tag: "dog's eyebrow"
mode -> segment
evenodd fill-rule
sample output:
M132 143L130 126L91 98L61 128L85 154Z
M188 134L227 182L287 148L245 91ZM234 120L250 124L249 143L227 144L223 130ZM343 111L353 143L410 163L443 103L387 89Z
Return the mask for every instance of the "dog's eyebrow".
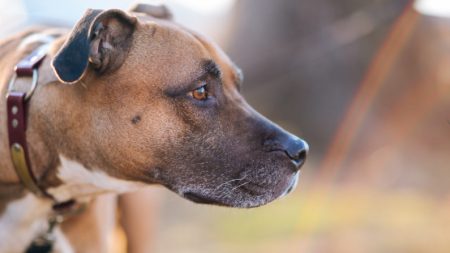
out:
M204 70L206 74L210 74L213 77L217 79L220 79L222 74L217 64L212 60L204 60L203 64L203 70Z
M173 97L183 94L194 89L198 88L198 81L205 80L209 76L220 81L222 77L222 73L217 64L213 60L209 59L205 59L200 62L198 69L197 77L186 83L182 83L169 87L165 91L166 95Z

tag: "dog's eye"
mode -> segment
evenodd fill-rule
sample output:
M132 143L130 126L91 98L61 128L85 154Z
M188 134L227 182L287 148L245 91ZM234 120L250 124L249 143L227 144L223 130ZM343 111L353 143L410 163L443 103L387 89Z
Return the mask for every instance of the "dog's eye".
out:
M192 97L197 100L202 101L208 99L209 95L207 90L206 88L206 84L192 91Z

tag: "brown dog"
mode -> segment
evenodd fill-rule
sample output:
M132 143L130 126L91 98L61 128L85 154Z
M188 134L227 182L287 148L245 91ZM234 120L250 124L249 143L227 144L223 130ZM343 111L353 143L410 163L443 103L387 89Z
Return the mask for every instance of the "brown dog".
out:
M239 91L242 81L241 73L225 54L212 42L200 35L172 22L166 9L155 9L149 6L137 10L146 14L116 10L88 10L70 33L47 29L27 32L2 42L0 46L0 64L1 98L5 97L7 84L12 75L13 66L22 58L45 41L50 44L50 50L39 70L39 84L28 105L28 128L27 133L31 164L39 186L59 201L74 199L80 202L91 200L95 195L105 192L119 193L135 189L147 184L161 184L183 197L195 202L245 208L260 206L288 193L297 183L299 167L303 164L308 148L305 142L282 129L253 110L242 97ZM52 204L50 200L36 197L24 189L15 172L10 158L6 125L6 106L3 98L0 103L0 198L0 252L22 252L45 225ZM55 252L82 252L76 239L69 237L70 244L57 228ZM72 235L70 226L64 226L68 235Z

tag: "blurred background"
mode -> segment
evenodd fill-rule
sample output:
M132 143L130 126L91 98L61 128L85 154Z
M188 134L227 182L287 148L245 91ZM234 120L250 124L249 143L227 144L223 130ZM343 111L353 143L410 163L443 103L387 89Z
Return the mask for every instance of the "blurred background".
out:
M223 253L227 252L246 253L291 253L450 252L450 2L446 0L277 0L163 0L173 12L176 21L212 37L243 70L245 77L243 92L250 104L266 116L309 142L311 149L297 190L288 196L264 207L250 210L239 210L191 204L166 190L152 187L159 207L154 209L155 229L153 244L154 252L165 253ZM73 0L20 0L12 1L0 0L0 38L33 24L72 26L87 8L128 8L134 1L114 0L103 1ZM112 236L115 252L124 252L125 242L122 229Z

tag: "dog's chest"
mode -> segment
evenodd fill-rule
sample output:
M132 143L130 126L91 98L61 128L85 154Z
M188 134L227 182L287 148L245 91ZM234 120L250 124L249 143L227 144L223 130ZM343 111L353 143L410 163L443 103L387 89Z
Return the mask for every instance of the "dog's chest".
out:
M143 183L127 181L112 177L100 170L90 170L84 167L81 163L68 159L61 155L60 158L61 165L58 169L58 178L64 183L57 187L49 188L48 192L59 201L66 201L73 198L81 201L92 198L93 196L104 193L122 193L137 190L145 186Z
M22 198L9 203L2 214L0 216L0 252L5 253L11 253L24 252L26 248L36 236L47 228L47 216L51 208L51 204L48 200L40 199L29 193ZM73 251L59 229L55 233L56 238L55 252L67 253Z
M39 198L30 193L23 197L9 203L0 215L0 253L11 253L24 252L26 248L38 235L46 230L48 226L48 216L51 212L51 208L52 204L51 200ZM81 202L91 199L93 195L107 192L120 193L140 188L143 184L117 179L109 176L105 173L98 171L91 171L85 168L79 163L61 157L61 166L59 169L58 177L65 183L58 187L48 189L48 192L58 199L62 201L73 198ZM58 227L54 231L55 241L53 253L65 253L74 252L67 240Z

